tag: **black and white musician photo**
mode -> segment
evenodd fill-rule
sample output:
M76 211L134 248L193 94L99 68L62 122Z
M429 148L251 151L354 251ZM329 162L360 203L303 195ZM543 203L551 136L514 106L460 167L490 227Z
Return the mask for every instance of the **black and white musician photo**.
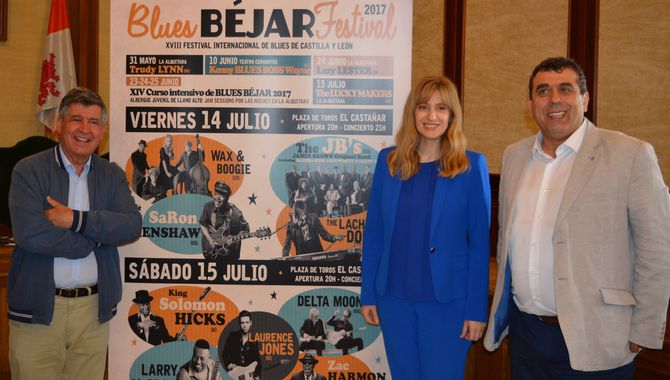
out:
M193 353L191 359L181 367L177 374L176 380L218 380L221 378L218 374L218 363L210 358L211 355L209 343L203 339L199 339L194 343Z
M205 159L205 152L199 140L196 141L197 146L197 150L193 150L193 144L190 140L186 140L184 148L184 152L180 155L179 159L173 166L180 171L174 176L173 183L173 188L175 193L190 193L195 191L192 181L192 172L198 165L202 165Z
M327 191L325 192L324 197L326 209L326 216L332 218L335 216L335 209L339 207L341 195L338 189L336 189L334 184L330 183ZM340 212L338 209L338 217Z
M138 337L152 345L156 345L177 340L185 340L178 334L171 336L167 329L163 318L152 313L151 310L151 302L153 298L147 290L138 290L135 297L132 301L138 306L138 313L129 316L128 321L131 329Z
M132 186L133 190L137 195L141 190L141 183L150 167L147 161L147 155L145 152L147 146L147 142L141 138L138 143L138 149L131 154L131 162L133 167L132 182Z
M361 188L359 181L353 181L353 190L346 199L347 215L351 215L359 213L365 210L364 198L364 194Z
M291 245L293 244L297 255L324 251L320 238L330 242L335 242L343 239L343 237L333 235L326 230L315 213L307 213L307 207L304 201L296 201L293 206L292 219L288 224L286 237L282 252L282 257L289 257Z
M356 347L359 352L363 349L363 340L360 338L354 338L353 335L354 328L349 320L352 313L348 308L343 310L342 315L339 319L337 317L339 313L339 309L336 309L333 315L326 324L334 327L334 337L329 337L329 341L335 344L335 347L342 350L343 355L347 355L349 353L349 349Z
M226 337L222 352L222 362L229 376L234 379L249 379L260 380L262 369L259 349L257 343L251 340L252 316L250 312L246 310L242 310L237 318L241 330L233 331Z
M250 229L249 225L245 219L241 210L233 204L229 202L229 198L232 192L230 186L223 181L217 181L214 186L214 191L213 200L208 202L203 206L203 210L199 221L202 234L202 251L205 258L209 260L219 259L232 260L240 259L241 239L237 236L242 233L248 233Z
M310 180L307 178L300 178L298 184L299 182L299 187L295 192L293 197L294 201L293 203L295 206L295 202L303 201L307 207L307 211L310 213L317 213L317 201L314 193L310 184Z
M291 380L326 380L326 377L315 372L314 369L315 366L319 361L310 354L306 353L303 357L298 360L302 363L303 370L295 374L291 378Z
M293 205L295 194L299 187L299 181L301 177L301 174L297 172L297 165L293 164L290 171L285 173L285 182L288 198L288 203L289 207L293 207Z
M373 173L370 169L370 165L365 165L359 182L361 189L363 192L363 202L367 204L369 200L370 192L372 184Z
M326 332L325 323L320 317L320 311L316 308L311 308L308 313L308 317L304 322L300 329L301 338L301 342L299 346L299 351L305 352L310 349L315 350L317 355L321 356L325 346L325 341L327 337Z
M140 183L140 192L137 193L142 199L150 201L154 203L158 201L167 197L167 192L163 185L159 180L159 168L155 166L151 166L145 176Z

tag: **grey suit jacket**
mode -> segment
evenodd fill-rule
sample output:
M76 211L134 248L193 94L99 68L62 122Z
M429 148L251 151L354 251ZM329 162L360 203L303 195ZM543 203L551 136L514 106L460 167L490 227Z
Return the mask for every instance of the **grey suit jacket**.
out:
M569 353L571 367L576 370L591 371L615 368L630 362L634 357L629 348L629 341L650 348L662 349L670 287L670 197L651 145L618 132L599 129L587 121L587 129L564 193L553 234L555 295L558 317ZM486 349L495 350L506 334L511 302L508 254L512 212L518 187L533 146L534 136L507 147L504 153L500 187L500 196L497 282L489 324L484 342Z

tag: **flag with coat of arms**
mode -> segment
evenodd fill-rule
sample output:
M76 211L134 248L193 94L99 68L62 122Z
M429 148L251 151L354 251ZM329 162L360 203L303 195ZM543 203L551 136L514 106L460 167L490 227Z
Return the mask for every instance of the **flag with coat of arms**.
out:
M47 133L55 132L58 108L60 101L68 91L76 86L76 73L68 17L66 0L52 0L45 50L41 70L41 75L37 100L37 118L48 128Z

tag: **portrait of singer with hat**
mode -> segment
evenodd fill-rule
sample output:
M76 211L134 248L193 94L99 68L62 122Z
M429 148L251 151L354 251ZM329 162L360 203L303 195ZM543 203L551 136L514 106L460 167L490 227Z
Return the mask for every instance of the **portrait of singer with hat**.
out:
M138 149L131 154L131 160L133 168L132 181L132 187L134 192L138 194L140 193L142 184L145 179L145 175L150 167L147 161L147 155L145 152L147 146L147 142L141 138L138 143Z
M205 258L209 260L220 259L240 259L241 242L232 240L231 238L241 233L250 231L249 225L245 219L241 210L233 204L229 202L229 198L232 192L230 186L223 181L220 180L215 183L213 199L205 204L199 221L202 234L202 251Z
M303 370L295 374L291 378L291 380L326 380L326 377L313 371L315 366L319 361L315 357L308 353L306 353L303 357L299 359L303 366Z
M151 310L151 302L153 298L147 290L137 290L135 297L132 301L138 306L138 313L129 316L128 321L131 328L134 333L143 340L153 345L174 341L180 338L179 335L171 336L167 329L163 318L152 313Z

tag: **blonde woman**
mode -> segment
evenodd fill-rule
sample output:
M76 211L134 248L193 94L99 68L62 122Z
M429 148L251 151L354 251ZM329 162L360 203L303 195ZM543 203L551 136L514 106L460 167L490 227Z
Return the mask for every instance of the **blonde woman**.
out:
M467 349L482 336L487 316L488 263L489 251L490 195L487 165L483 155L466 149L466 139L463 132L461 108L456 87L445 77L425 77L416 84L406 102L401 126L396 136L396 146L382 150L378 156L368 210L363 247L363 274L361 296L361 313L368 324L381 325L393 379L463 379Z
M164 138L164 143L160 150L160 163L159 167L160 173L159 179L165 190L173 188L173 177L178 171L171 163L174 158L173 141L171 134L166 134Z

